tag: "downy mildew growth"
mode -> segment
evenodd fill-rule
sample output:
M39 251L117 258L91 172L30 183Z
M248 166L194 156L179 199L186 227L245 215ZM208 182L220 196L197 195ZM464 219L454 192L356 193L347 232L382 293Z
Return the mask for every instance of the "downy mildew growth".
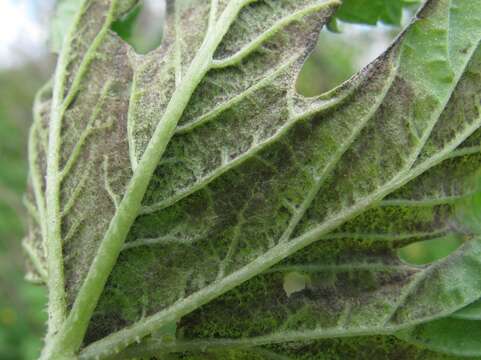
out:
M481 297L481 243L476 230L463 217L478 186L474 178L481 164L481 2L477 0L429 0L386 52L344 84L320 96L307 98L295 93L297 75L317 40L320 31L341 4L338 0L168 0L163 45L147 54L139 55L111 30L111 24L136 6L135 0L84 0L62 45L53 79L39 92L34 107L35 120L30 133L30 174L27 198L31 230L25 241L30 272L46 283L49 293L49 322L42 359L166 358L199 359L314 359L336 353L349 339L326 341L332 338L353 338L351 346L366 346L356 336L386 336L385 353L424 342L419 324L449 316ZM450 256L426 266L407 265L398 258L397 250L407 244L447 236L459 236L466 242ZM286 279L301 279L301 285L286 293Z

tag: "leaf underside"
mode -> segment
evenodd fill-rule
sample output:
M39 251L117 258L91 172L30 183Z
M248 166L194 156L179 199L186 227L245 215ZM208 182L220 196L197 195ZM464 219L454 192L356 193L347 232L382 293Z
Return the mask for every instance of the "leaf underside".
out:
M470 200L478 187L474 178L481 166L481 18L481 2L468 0L428 0L413 22L384 54L340 87L312 99L296 94L295 80L321 29L334 13L339 2L326 0L232 1L168 1L166 35L161 47L145 55L138 55L109 29L111 22L133 7L135 1L90 0L83 4L64 47L63 88L48 85L38 94L30 140L30 187L26 199L31 216L31 231L24 243L29 255L29 270L51 286L47 265L52 217L58 225L67 313L74 306L101 243L123 205L135 178L142 175L156 130L172 107L181 106L166 149L149 178L140 209L133 209L135 219L90 322L79 357L84 358L109 357L126 348L124 357L164 355L185 359L310 359L326 353L326 359L351 357L346 347L372 358L412 352L411 358L442 358L404 342L421 343L447 321L474 321L466 309L445 321L416 325L450 315L481 297L481 244L476 227L466 220ZM410 243L455 236L465 243L449 257L421 268L400 261L396 251ZM206 66L199 57L217 33L223 33ZM293 276L303 282L294 292L286 292L286 280ZM220 26L236 5L239 10L224 29ZM60 125L56 131L51 118L55 116ZM52 173L52 155L59 155ZM434 351L446 350L432 345Z

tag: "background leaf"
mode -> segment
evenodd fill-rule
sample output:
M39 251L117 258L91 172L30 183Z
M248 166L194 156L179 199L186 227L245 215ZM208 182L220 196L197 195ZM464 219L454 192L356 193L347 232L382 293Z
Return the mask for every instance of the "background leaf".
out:
M379 21L389 25L400 25L401 23L404 7L408 7L420 2L415 0L411 1L401 0L344 0L342 5L336 15L336 17L343 21L354 23L358 23L372 25L376 25Z
M411 330L399 333L398 335L401 339L434 351L440 352L459 357L481 357L481 346L480 342L481 330L481 322L474 320L466 320L454 318L446 318L420 325Z

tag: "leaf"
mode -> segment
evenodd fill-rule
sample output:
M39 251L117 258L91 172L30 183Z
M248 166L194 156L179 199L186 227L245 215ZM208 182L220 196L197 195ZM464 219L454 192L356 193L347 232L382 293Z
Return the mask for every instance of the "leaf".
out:
M187 214L186 224L184 228L191 227L188 219L192 219L198 220L199 214L204 214L205 218L220 219L222 225L222 229L226 229L225 222L232 222L231 229L224 232L222 236L215 237L218 230L215 228L212 230L206 230L205 238L210 240L204 246L200 237L196 238L192 235L182 233L173 236L169 234L168 220L160 223L155 221L155 218L162 215L151 215L144 218L139 218L138 223L138 227L134 227L134 233L139 231L142 235L140 239L132 238L132 242L127 242L126 247L131 254L128 253L122 256L118 265L117 269L115 269L111 279L111 284L109 287L116 293L109 293L105 303L100 305L98 320L93 322L99 324L99 323L106 324L106 319L105 314L109 312L113 305L132 297L128 295L133 287L135 293L147 293L144 298L148 299L160 298L162 302L175 301L177 297L175 294L173 299L169 300L167 296L172 296L177 290L182 298L186 286L183 281L178 281L179 275L185 274L189 277L185 280L189 286L202 286L202 281L208 280L209 273L214 282L220 270L226 271L223 268L219 269L211 264L218 264L219 253L229 254L229 243L223 245L226 237L229 236L234 240L231 244L237 245L238 253L231 261L232 267L236 267L236 262L249 261L253 261L258 256L262 256L262 248L269 248L271 242L275 244L275 240L270 239L272 233L278 233L281 237L284 224L276 224L274 217L278 218L286 211L302 207L296 205L296 203L292 204L292 198L297 199L293 196L297 195L302 199L301 195L305 194L306 188L305 181L299 181L302 167L297 164L295 160L299 159L303 160L308 164L312 166L310 162L311 158L305 154L313 153L313 151L305 147L311 139L314 148L318 154L328 154L328 149L320 147L318 138L313 135L310 139L308 135L315 133L310 125L301 124L298 128L306 127L306 130L298 130L297 134L294 131L291 138L285 142L292 145L294 149L299 148L298 153L291 156L291 161L292 165L288 165L289 158L276 155L280 152L279 148L286 145L281 145L277 148L273 148L269 151L268 149L265 154L260 154L262 161L257 164L253 161L251 166L245 165L245 168L230 177L226 177L226 180L220 179L218 183L212 185L212 189L218 190L209 195L199 195L197 202L193 198L183 206L180 204L169 209L173 211L170 215L165 213L168 209L164 210L164 216L168 219L176 217L179 221L179 214ZM432 162L432 156L439 156L439 144L445 147L452 135L448 135L442 142L443 134L452 134L451 130L446 132L445 128L454 125L449 107L443 117L439 120L438 127L435 128L432 139L425 148L425 153L420 154L419 159L424 157L425 161ZM448 185L451 179L447 179L446 184L441 184L441 194L437 194L434 188L432 193L420 194L428 197L429 195L434 196L436 201L442 193L442 188L450 189L454 192L458 189L463 189L463 181L459 178L453 181L457 186L453 187ZM474 84L473 92L467 90L466 94L472 94L466 98L476 99L476 86L470 74L459 87L460 91L463 93ZM457 108L459 103L468 103L472 105L471 110L467 112L476 118L480 115L477 111L477 102L475 102L461 100L463 96L457 100L457 96L453 96L453 101L451 105L453 108ZM268 172L269 168L274 169L280 169L277 174L283 174L276 178L275 173L265 181L259 180L257 189L253 184L256 182L251 179L259 177L262 171ZM127 303L123 311L119 306L113 318L117 319L122 318L127 319L127 314L132 315L132 303ZM480 295L474 293L464 298L461 296L457 305L451 304L452 308L448 312L453 311L462 306L467 302L471 301ZM247 193L245 196L248 202L246 207L237 201L242 196L236 183L243 182L250 185L245 186ZM223 197L222 206L218 211L209 209L209 199L218 199ZM153 273L164 274L160 283L158 277L152 277L152 282L142 282L145 273ZM231 209L241 209L240 220L236 219L229 220L228 216L230 216ZM346 159L344 169L351 169L353 165L362 160L357 157L354 162L351 157ZM340 118L347 113L354 113L359 116L362 114L358 108L355 110L346 106L350 110L345 110L345 113L340 112L339 107L337 110ZM445 166L452 168L457 164L459 166L457 171L451 173L460 175L467 176L463 171L460 165L456 162L452 165L449 161ZM472 168L475 170L479 168L479 162L473 158L462 158L464 163L473 161ZM331 201L322 201L321 203L333 208L340 202L338 198ZM269 199L271 195L280 192L281 196L277 203L265 199ZM297 191L293 191L294 186L284 192L277 190L288 187L288 185L293 186L291 184L295 184L300 187ZM147 289L153 289L157 292L160 286L162 295L149 295ZM371 134L376 133L374 129L375 125L380 124L373 119L373 125L365 132ZM433 183L432 178L428 178L422 188L428 188ZM248 326L252 326L253 319L258 319L259 314L246 320ZM150 306L156 307L155 301L151 303L147 301L146 312L148 315ZM369 71L365 76L370 80L368 84L374 87L376 83L369 76ZM196 230L192 230L190 234L198 234L203 232L200 227L195 227ZM460 118L457 126L463 123L471 123L471 121L464 118ZM451 172L445 168L436 172L436 177L440 173L447 174ZM411 215L414 220L421 215L418 211L414 210ZM86 354L94 354L96 349L94 345L91 348L86 350ZM244 181L241 177L249 171L252 177ZM410 189L415 201L415 189L420 189L419 184ZM396 234L400 230L405 229L405 225L399 224L398 228L393 229ZM433 219L439 218L439 208L433 211ZM130 329L117 335L119 339L123 336L128 336ZM322 251L324 253L334 254L338 246L337 243L335 248L328 251ZM224 192L228 185L232 191L232 197ZM173 262L177 258L186 259L180 265ZM267 214L272 214L271 221L266 223L261 222L270 216ZM372 96L376 93L373 91L365 91L366 96ZM328 138L325 134L326 129L324 128L318 132L325 137L322 138ZM151 249L143 249L138 245L150 245ZM340 187L329 183L329 189L335 189ZM338 124L339 118L333 118L333 126ZM390 225L397 214L393 213L389 221ZM161 229L166 232L162 234L156 234L157 229ZM421 161L416 166L426 167L426 164ZM188 209L195 209L192 215L188 216ZM221 314L218 308L214 308L213 313ZM142 311L139 308L137 318L141 318ZM267 160L269 166L266 170L263 165ZM184 236L186 241L174 241ZM188 271L194 268L196 273L192 275ZM206 220L199 221L201 226L208 222ZM288 194L290 197L291 203L285 201ZM199 326L203 328L206 324L201 321ZM288 155L291 150L288 148L284 150ZM415 166L412 173L418 173L419 169L417 171ZM175 234L178 228L174 228L171 233ZM115 342L115 337L111 337L109 341ZM372 142L373 135L366 139ZM139 276L133 276L133 269L136 269L135 273ZM377 176L382 176L383 172L379 171ZM276 230L276 225L280 227L282 231ZM256 255L255 248L261 248ZM266 296L266 300L268 303L271 297ZM238 305L243 302L240 300L234 304ZM397 110L404 115L405 110ZM246 294L256 293L255 292L245 291ZM338 137L343 138L350 138L346 135ZM333 190L328 191L324 194L331 194ZM172 274L171 278L166 277L166 274ZM373 66L374 69L379 70L379 66ZM473 70L473 74L480 73L476 70ZM164 258L166 265L161 266ZM385 114L392 119L395 116ZM327 124L321 120L317 120L322 124ZM173 254L167 257L161 254ZM125 264L125 270L121 268L122 264ZM276 180L281 183L276 187ZM466 146L470 144L471 140L468 140ZM449 152L450 156L454 156L453 152ZM288 181L290 175L292 179L290 183ZM259 322L259 326L263 326L263 322ZM264 293L258 297L264 298ZM426 296L427 301L430 301L429 296ZM386 170L385 164L381 169ZM353 127L345 126L349 129L353 129ZM399 198L392 198L393 202ZM248 216L241 211L248 212ZM406 211L403 207L400 212ZM374 162L368 157L370 163ZM435 222L433 227L439 225ZM201 285L196 285L196 282L201 283ZM366 221L364 224L373 222ZM164 289L171 289L169 292ZM478 134L472 138L477 138ZM387 95L386 99L391 98ZM476 277L472 278L475 282ZM139 328L143 325L138 324ZM356 102L352 101L353 102L355 107ZM386 106L387 109L392 106ZM291 168L291 171L285 170ZM262 257L264 262L266 258ZM378 151L374 151L372 152L379 153ZM467 73L471 74L471 70ZM465 126L461 125L461 129ZM294 141L297 137L298 141ZM479 151L478 147L475 151ZM289 183L286 187L285 183ZM225 246L225 250L221 249ZM399 91L398 88L394 91ZM371 114L368 111L368 116ZM447 216L448 220L451 217ZM450 221L446 220L447 224ZM473 289L477 288L474 285ZM116 298L115 294L119 295ZM244 310L243 314L247 313ZM382 87L381 89L377 91L382 91ZM252 200L252 206L250 203ZM134 259L140 259L137 261ZM93 351L90 353L89 350Z
M316 98L303 98L294 92L295 79L319 32L339 3L335 1L189 1L169 2L166 40L160 48L146 55L137 55L108 28L135 3L95 0L84 2L62 51L54 80L52 100L40 95L38 120L31 133L31 201L36 205L39 221L29 237L38 250L44 243L47 255L50 322L44 358L71 358L83 344L88 345L80 355L85 358L109 357L141 338L173 328L184 316L236 287L257 285L247 281L293 255L302 257L302 249L333 235L322 265L345 259L350 267L349 250L356 250L362 262L380 264L395 262L393 251L375 252L375 245L357 248L349 233L385 229L385 243L408 232L412 241L437 236L433 226L453 220L455 207L441 201L442 196L464 195L462 190L479 165L479 51L474 55L481 38L478 4L468 1L429 0L416 21L384 55L344 85ZM442 262L419 272L424 293L420 304L413 303L406 314L392 303L393 321L412 326L414 313L430 318L446 315L481 297L481 288L471 274L480 270L476 258L478 242L471 239L462 250ZM442 205L428 207L424 213L405 204L371 209L392 193L391 201L424 201L430 198ZM443 183L453 185L434 189L426 171L437 171L453 170ZM401 268L394 276L398 290L411 281L412 269ZM460 287L444 282L443 272L455 271ZM432 287L438 285L445 289L446 299L437 296ZM385 269L374 275L374 286L387 275ZM397 224L390 219L400 212L405 214ZM383 299L365 294L373 305ZM364 319L367 308L359 307L360 319ZM381 223L371 221L379 211ZM339 234L348 241L345 248ZM386 298L393 300L396 290Z
M112 30L116 32L120 37L126 41L132 40L133 32L135 24L142 10L143 4L139 2L136 6L121 18L116 21L112 24Z
M27 236L23 241L23 247L28 257L27 265L29 269L30 277L37 279L37 281L47 283L48 279L46 261L47 253L46 244L43 240L46 236L46 227L45 218L46 214L44 193L45 189L45 184L43 176L46 170L46 158L48 135L47 136L48 120L48 112L50 108L51 84L47 83L37 94L34 104L34 119L29 136L29 168L28 191L24 199L25 206L29 215L28 221L29 231Z
M468 320L481 320L481 301L477 300L479 301L477 301L458 311L451 316L454 318Z
M219 21L215 22L217 14L213 7L209 30L202 17L194 19L171 13L169 21L178 22L170 30L178 30L167 36L164 47L146 56L133 59L135 74L128 122L121 121L127 114L126 108L131 72L126 45L115 37L108 29L113 20L133 5L125 3L118 9L114 1L109 9L105 3L85 2L60 57L55 81L50 120L46 184L45 236L49 255L50 309L53 326L50 333L54 333L62 322L67 303L72 304L104 232L109 240L101 243L117 243L118 252L132 221L137 217L140 202L153 170L171 135L172 128L183 113L177 109L185 106L192 91L211 65L204 60L213 54L239 11L250 1L235 1L227 5L219 3ZM255 89L254 85L265 77L267 85L277 73L272 74L271 67L276 64L282 64L281 68L299 67L307 53L305 49L315 43L315 38L290 35L288 31L275 33L287 26L290 30L299 28L302 34L310 34L321 26L319 19L327 18L335 1L308 1L295 5L274 6L275 13L268 4L255 11L265 19L260 28L254 28L240 40L232 29L233 39L224 42L236 52L236 47L245 46L245 56L257 47L256 38L262 43L274 35L286 41L277 48L255 57L258 72L239 89L231 89L234 103ZM159 66L159 56L174 65L160 68L159 75L172 85L159 88L160 93L153 92L143 93L142 87L149 87L155 78L144 72L146 68L155 73L155 67ZM68 320L77 323L79 318L71 314L96 304L91 293L78 297ZM153 130L152 122L165 110L164 118L172 120L161 121L147 154L143 154L146 143L145 133ZM184 36L181 27L192 26L195 19L199 25L198 35L175 41L174 37ZM210 4L192 4L188 6L180 3L177 12L192 17L189 6L196 5L199 10L208 13ZM108 278L108 271L99 277L98 272L92 269L90 280L84 282L97 287ZM117 255L115 250L104 248L106 256L96 255L113 266ZM126 195L121 196L131 175L130 168L125 162L125 150L129 153L132 166L136 171L133 175ZM315 14L304 26L291 25L293 20ZM232 77L234 81L241 75L236 69L216 71ZM103 170L100 179L89 176L90 167ZM111 72L104 67L112 63L112 58L117 58L115 73ZM208 32L209 38L202 44L202 26ZM110 141L100 142L102 132L108 132ZM154 106L146 108L140 101L146 101L145 94ZM89 206L95 197L102 209ZM253 9L249 9L239 23L248 19ZM66 295L59 284L66 281L68 285ZM70 238L76 238L75 246L70 249ZM88 314L79 326L85 329ZM141 129L137 128L137 118L142 118ZM141 155L144 162L141 168L137 166ZM215 67L227 66L219 60ZM65 265L61 260L62 252L66 257ZM286 49L293 50L287 59ZM66 199L62 209L60 198ZM100 211L101 217L90 213ZM193 50L200 47L196 56ZM88 86L90 91L81 91ZM164 100L171 98L169 105Z
M354 23L359 23L371 25L376 25L380 21L386 24L400 26L402 18L403 7L407 7L419 1L387 0L344 0L342 5L336 15L336 17L343 21Z
M479 321L474 320L466 320L454 318L445 318L418 326L411 330L405 331L398 334L401 339L434 351L440 352L460 357L477 357L481 356L480 345L481 325Z

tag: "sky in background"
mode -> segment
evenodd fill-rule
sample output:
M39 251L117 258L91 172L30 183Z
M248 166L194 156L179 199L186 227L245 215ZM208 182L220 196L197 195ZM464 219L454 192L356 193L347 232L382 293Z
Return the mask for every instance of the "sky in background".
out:
M0 0L0 67L4 68L18 65L29 59L34 59L44 54L46 50L46 44L48 33L46 24L45 15L53 2L52 0Z
M44 55L48 49L47 42L49 34L49 28L48 19L53 7L55 0L0 0L0 68L9 68L20 65L26 61L34 59ZM156 13L162 12L163 7L163 2L160 0L144 0L149 12Z

